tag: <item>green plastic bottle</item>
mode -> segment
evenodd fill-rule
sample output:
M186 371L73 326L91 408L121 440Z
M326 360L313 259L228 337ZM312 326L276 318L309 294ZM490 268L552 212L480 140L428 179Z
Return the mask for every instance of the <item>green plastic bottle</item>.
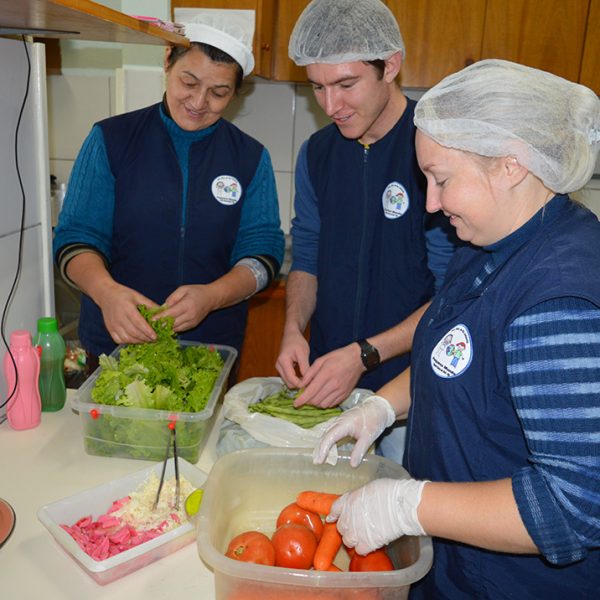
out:
M44 317L37 320L37 334L35 344L41 347L39 382L39 388L43 412L54 412L62 409L66 399L66 389L64 375L64 364L66 349L65 343L59 332L56 319L51 317Z

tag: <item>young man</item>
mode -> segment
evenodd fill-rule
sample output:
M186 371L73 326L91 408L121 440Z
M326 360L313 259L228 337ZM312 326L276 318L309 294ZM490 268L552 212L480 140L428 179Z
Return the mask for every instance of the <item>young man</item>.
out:
M289 54L296 64L305 66L317 100L333 123L313 135L300 149L296 170L295 217L292 224L293 262L286 289L286 319L277 369L288 386L306 388L297 403L333 406L345 399L356 384L375 390L407 367L414 328L434 292L437 276L440 280L454 248L438 225L435 229L425 213L425 182L415 158L413 114L414 102L406 99L397 82L405 47L396 19L380 0L313 0L300 15L290 39ZM383 454L400 459L404 437L397 435L392 447L380 446ZM310 347L302 335L310 319Z

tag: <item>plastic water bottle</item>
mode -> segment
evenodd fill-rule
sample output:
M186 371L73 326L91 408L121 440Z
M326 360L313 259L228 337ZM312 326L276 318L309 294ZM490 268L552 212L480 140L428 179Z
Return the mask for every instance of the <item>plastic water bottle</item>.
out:
M20 430L29 429L38 426L41 420L41 403L38 385L40 366L40 358L39 351L33 347L30 332L25 330L16 330L11 333L10 340L10 350L14 359L14 365L10 355L7 351L3 360L3 366L9 395L15 387L16 373L18 373L17 387L7 406L7 417L9 424L13 429Z
M59 332L56 319L51 317L44 317L37 320L37 330L36 345L41 347L40 371L39 380L39 388L43 412L54 412L62 409L66 399L66 390L64 374L64 364L66 349L65 342Z

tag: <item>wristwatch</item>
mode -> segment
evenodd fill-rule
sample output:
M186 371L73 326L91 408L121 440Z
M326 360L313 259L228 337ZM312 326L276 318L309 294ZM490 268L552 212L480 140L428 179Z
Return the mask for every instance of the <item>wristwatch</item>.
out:
M379 366L380 362L380 356L378 350L372 345L364 339L356 341L361 349L361 359L363 364L368 372L372 371Z

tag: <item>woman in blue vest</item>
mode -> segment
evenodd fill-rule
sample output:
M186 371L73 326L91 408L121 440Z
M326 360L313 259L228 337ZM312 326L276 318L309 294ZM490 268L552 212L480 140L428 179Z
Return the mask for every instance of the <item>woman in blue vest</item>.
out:
M139 304L165 307L161 314L174 317L174 328L184 339L242 347L247 309L246 299L264 287L277 275L284 254L274 176L269 153L261 144L221 117L255 62L251 50L252 34L243 23L212 13L185 27L192 46L168 48L165 61L166 91L162 103L101 121L93 127L76 160L54 238L55 258L63 276L83 292L79 328L81 343L92 356L112 351L116 344L153 341L155 333L136 309Z
M600 100L591 90L542 71L500 60L484 60L445 79L423 96L415 109L417 159L428 180L427 209L446 213L460 238L472 244L456 251L443 285L416 329L410 370L391 381L361 407L350 410L330 427L315 450L315 462L324 462L335 442L348 434L358 439L350 463L356 466L380 431L402 415L409 418L404 465L412 478L400 481L379 479L340 498L328 519L336 522L346 544L365 554L403 535L431 535L434 540L434 563L426 577L411 587L411 598L454 598L598 598L600 593L600 244L600 222L590 211L571 201L567 194L584 186L591 177L600 147Z

